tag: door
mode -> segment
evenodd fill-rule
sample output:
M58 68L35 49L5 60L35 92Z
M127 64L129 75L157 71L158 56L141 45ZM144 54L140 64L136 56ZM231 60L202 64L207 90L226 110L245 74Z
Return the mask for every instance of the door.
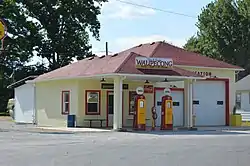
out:
M172 95L173 103L173 126L177 127L182 126L183 126L184 116L184 96L183 91L177 90L179 91L176 91L172 90L171 97ZM161 124L161 102L163 94L164 96L163 90L156 90L155 98L155 102L156 110L158 117L156 121L156 125L158 128Z
M107 107L108 111L107 109L108 119L108 126L111 127L113 126L113 121L114 107L114 96L113 92L107 92Z
M15 89L15 105L14 109L15 122L18 123L33 123L34 107L34 90L33 86L28 84L25 84Z
M184 95L183 91L173 91L171 95L173 100L173 126L176 127L180 127L184 125Z
M193 112L196 116L195 123L194 125L199 126L221 126L225 125L225 95L225 82L221 81L198 81L194 83L193 88Z

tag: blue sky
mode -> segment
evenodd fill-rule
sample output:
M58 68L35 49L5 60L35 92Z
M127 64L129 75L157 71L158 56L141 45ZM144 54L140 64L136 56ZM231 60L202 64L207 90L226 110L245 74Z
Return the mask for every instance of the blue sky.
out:
M109 2L104 4L101 10L101 15L98 16L101 24L100 35L100 42L91 37L90 42L92 45L92 52L98 55L105 55L105 41L109 42L109 48L110 54L122 51L122 50L144 43L156 41L162 41L164 40L174 45L181 47L185 44L187 39L196 33L197 29L195 25L197 21L197 18L193 18L181 16L155 10L122 3L115 0L109 0ZM213 0L141 0L122 0L129 2L160 9L190 15L196 17L200 14L202 8ZM41 58L35 56L28 65L38 62L42 62ZM44 64L48 62L43 59Z
M146 8L143 8L127 4L122 3L115 0L111 0L103 6L101 11L102 13L99 17L101 24L100 37L101 41L97 41L94 39L92 37L90 41L93 46L93 52L99 54L103 54L105 49L105 42L108 41L109 43L109 49L112 53L121 51L121 50L143 43L161 40L164 40L175 45L179 46L183 46L189 37L196 33L197 29L195 25L198 19L176 15L155 10ZM123 0L125 1L161 9L185 14L197 17L201 11L202 7L205 7L211 0L139 0Z

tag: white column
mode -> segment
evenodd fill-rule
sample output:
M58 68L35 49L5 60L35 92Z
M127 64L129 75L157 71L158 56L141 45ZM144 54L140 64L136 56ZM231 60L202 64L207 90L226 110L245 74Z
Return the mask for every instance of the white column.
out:
M193 80L190 80L189 85L189 127L193 127Z
M187 128L193 127L193 80L185 80L184 82L184 86L185 94L184 92L185 98L185 105L184 116L185 124L184 122L184 127L189 127Z
M121 78L122 77L115 77L114 80L114 107L113 124L113 129L116 130L122 128L122 89L123 91L122 86L123 82Z
M190 96L189 98L190 91L189 80L184 80L184 105L185 103L184 110L184 127L189 127L190 122L189 121L189 113L190 105L189 107L190 103L189 105L190 101Z

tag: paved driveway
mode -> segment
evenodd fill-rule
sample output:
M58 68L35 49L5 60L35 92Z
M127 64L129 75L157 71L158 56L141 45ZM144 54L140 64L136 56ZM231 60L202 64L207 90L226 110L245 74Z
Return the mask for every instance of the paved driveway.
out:
M45 132L41 133L21 129L19 130L4 130L0 131L0 152L1 156L0 165L3 166L88 166L130 166L134 165L141 166L179 166L183 165L188 166L220 166L224 165L231 166L249 166L250 162L250 135L248 131L224 133L211 131L202 132L200 131L188 133L186 132L180 132L176 134L166 133L143 134L129 133L117 133L113 132L107 133L97 133L59 134L49 134Z

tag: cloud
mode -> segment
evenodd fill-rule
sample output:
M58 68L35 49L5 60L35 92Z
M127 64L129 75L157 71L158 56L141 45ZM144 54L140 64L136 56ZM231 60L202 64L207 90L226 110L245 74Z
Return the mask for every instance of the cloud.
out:
M155 14L155 10L132 5L130 4L123 3L116 0L110 0L109 2L104 4L101 11L102 14L101 17L108 18L128 19L142 18L143 17L153 15ZM150 6L150 1L153 1L151 0L140 0L139 3L139 4L148 5ZM138 0L133 0L127 1L129 0L124 0L125 2L138 4Z
M162 35L153 35L149 36L135 36L120 38L117 39L113 42L115 46L112 48L117 48L121 50L116 50L114 51L119 51L130 48L137 45L147 43L159 41L163 41L164 40L170 44L180 47L183 47L186 42L186 39L172 39Z

